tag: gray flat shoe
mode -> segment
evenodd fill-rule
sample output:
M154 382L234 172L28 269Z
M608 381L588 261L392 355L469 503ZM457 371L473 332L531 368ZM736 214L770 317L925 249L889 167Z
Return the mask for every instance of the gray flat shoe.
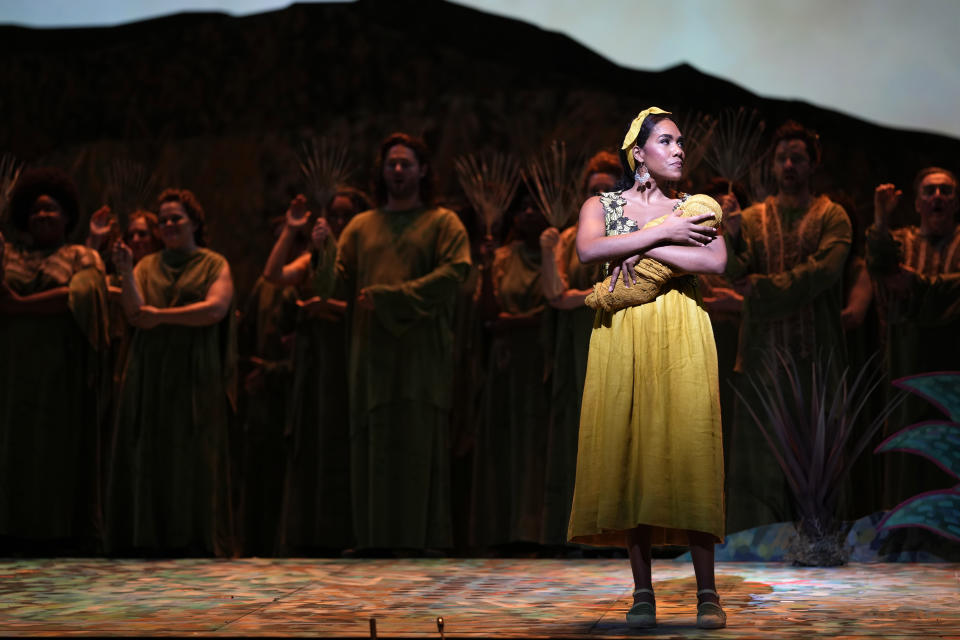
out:
M697 610L697 627L701 629L719 629L726 627L726 615L720 605L709 601L698 603ZM715 595L719 600L719 595L715 590L709 589L704 589L697 592L698 597L702 594Z
M636 628L652 628L657 626L655 604L650 602L635 602L626 615L626 621L628 626ZM634 596L641 593L649 593L653 595L653 589L635 589Z

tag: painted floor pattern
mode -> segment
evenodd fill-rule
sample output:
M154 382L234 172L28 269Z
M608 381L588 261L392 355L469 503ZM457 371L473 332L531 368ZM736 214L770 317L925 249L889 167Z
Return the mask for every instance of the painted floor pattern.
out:
M796 568L778 563L719 563L716 579L728 617L728 629L705 633L695 628L695 583L689 563L654 561L659 626L649 631L627 629L623 617L631 601L631 576L626 560L538 560L494 559L324 560L310 559L174 560L40 559L0 561L0 636L78 635L318 636L335 637L368 637L370 617L376 617L379 637L438 637L436 617L443 616L446 637L545 637L798 638L821 637L872 638L960 638L960 564L856 564L830 569Z

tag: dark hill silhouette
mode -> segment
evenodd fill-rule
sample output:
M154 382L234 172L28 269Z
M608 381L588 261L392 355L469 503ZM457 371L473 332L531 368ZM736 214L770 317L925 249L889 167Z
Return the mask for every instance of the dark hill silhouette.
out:
M104 166L115 157L133 158L156 172L160 182L194 188L213 216L212 242L233 258L251 261L238 269L241 281L252 279L271 241L263 236L265 219L282 212L286 198L300 187L295 154L304 134L337 131L348 138L358 165L357 182L366 184L369 160L378 139L400 127L424 134L435 150L442 188L455 191L449 168L455 155L487 146L527 153L555 136L590 151L617 143L632 114L651 103L681 113L712 112L743 105L759 109L771 129L791 117L820 131L825 151L820 187L845 190L865 209L878 181L894 181L907 187L916 169L932 163L955 166L960 140L887 128L802 102L760 98L738 86L683 65L658 73L622 68L566 36L440 0L365 0L347 4L298 4L282 10L239 18L213 13L186 13L116 27L42 30L0 26L0 121L0 149L27 161L56 163L71 169L80 181L87 209L99 204Z

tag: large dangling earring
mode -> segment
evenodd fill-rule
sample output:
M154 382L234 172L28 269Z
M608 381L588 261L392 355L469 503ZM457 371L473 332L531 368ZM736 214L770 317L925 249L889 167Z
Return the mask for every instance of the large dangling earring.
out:
M635 183L637 186L637 190L642 192L648 185L650 179L650 175L645 166L642 162L637 168L635 172Z

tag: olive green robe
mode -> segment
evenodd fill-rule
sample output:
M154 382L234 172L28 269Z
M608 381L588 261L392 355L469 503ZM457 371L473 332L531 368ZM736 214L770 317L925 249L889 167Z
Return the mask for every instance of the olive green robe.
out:
M198 327L162 324L152 329L134 329L120 384L107 503L108 553L133 552L231 555L236 550L231 500L228 422L236 396L236 319L232 307L220 323ZM227 262L224 257L203 247L190 254L165 250L145 257L135 267L134 274L146 304L164 309L202 302Z
M311 317L302 309L296 321L293 357L293 381L285 428L287 447L287 469L284 487L280 545L283 554L309 554L347 548L355 545L351 505L350 450L347 371L347 318L337 321ZM308 287L300 294L311 298L313 291Z
M262 360L263 386L253 391L245 391L241 396L240 411L242 430L235 451L239 448L235 490L239 493L236 518L242 525L241 535L243 555L274 555L277 551L277 537L280 521L287 453L284 432L293 379L290 350L284 338L293 333L297 310L295 288L274 285L261 277L256 282L247 301L239 326L239 350L242 362L241 371L245 376L254 369L254 365L246 361L252 356Z
M583 304L578 308L569 310L547 309L544 322L549 324L552 336L552 359L550 365L551 384L543 520L540 543L552 545L565 545L573 496L578 443L580 410L582 399L590 337L596 312ZM602 277L602 264L585 265L580 262L576 250L577 225L563 231L556 249L556 259L559 272L568 289L586 290L592 288Z
M911 226L880 234L873 227L868 231L867 264L872 274L885 337L885 357L890 381L906 376L922 373L960 370L960 239L960 225L951 235L941 239L933 239L924 235L919 227ZM921 492L948 488L957 481L928 460L914 454L892 452L882 454L885 471L883 504L888 509ZM903 428L924 420L944 418L942 413L923 398L912 396L887 420L885 435L889 436ZM900 263L917 272L908 295L900 296L888 290L882 276L895 271Z
M541 325L539 321L534 326L507 327L492 333L489 357L478 422L475 454L471 526L474 546L486 546L518 542L540 542L542 534L549 421L549 380L545 379L546 367ZM539 250L532 250L519 241L497 249L492 266L491 281L500 312L541 318L546 304L541 283L541 256Z
M54 314L0 315L0 537L12 538L18 544L56 545L45 549L89 553L97 551L101 529L101 506L102 467L100 454L103 418L109 384L107 296L102 264L94 251L78 245L65 245L53 251L26 251L7 243L4 258L4 281L12 291L25 296L60 287L69 287L68 312Z
M845 346L840 314L843 305L842 278L851 242L851 225L844 209L823 196L814 199L806 210L777 208L775 196L744 210L741 232L733 241L729 235L723 237L728 244L727 277L733 282L749 277L753 290L745 297L740 330L736 371L740 374L737 384L757 411L760 407L746 378L764 375L763 359L773 356L777 349L788 350L797 361L804 385L808 383L811 363L817 358L832 358L832 371L842 371L845 364ZM762 434L743 406L736 407L727 479L727 529L730 533L764 524L794 519L792 500L783 474Z
M357 215L349 222L339 238L334 280L337 297L351 302L348 362L353 516L358 548L448 548L451 543L449 459L449 419L453 374L453 313L459 285L471 265L468 235L454 211L438 207L398 211L372 210ZM318 294L327 294L322 285L328 279L327 261L319 262L315 278ZM371 312L352 303L363 290L375 305Z
M454 319L454 370L450 441L452 450L451 467L451 491L454 498L452 507L454 547L464 548L470 545L470 519L474 450L476 438L476 426L485 376L485 346L483 322L478 305L479 292L483 278L479 260L475 260L466 279L461 285L458 295Z

